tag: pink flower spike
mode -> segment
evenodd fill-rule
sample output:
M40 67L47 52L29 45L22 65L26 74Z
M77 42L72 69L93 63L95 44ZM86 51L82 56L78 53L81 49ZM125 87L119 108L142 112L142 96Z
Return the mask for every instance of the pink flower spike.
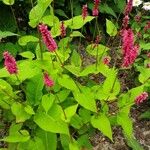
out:
M64 24L64 21L62 21L60 26L61 36L62 38L66 36L66 28Z
M127 14L123 19L123 24L122 22L123 29L126 29L128 27L129 21L129 16Z
M3 54L4 60L4 64L7 70L10 74L17 74L18 72L18 70L15 58L7 51L6 50Z
M49 51L53 52L56 51L57 47L57 45L55 41L52 37L51 33L48 31L48 27L46 25L42 24L41 23L38 27L40 32L42 36L42 38Z
M94 0L94 7L92 11L92 15L94 16L98 16L99 12L99 6L100 0Z
M148 93L146 92L141 93L139 96L138 95L135 99L135 103L138 105L144 102L148 97Z
M47 87L51 87L54 86L54 81L49 77L48 73L44 73L44 83Z
M125 10L124 15L129 15L132 10L133 4L133 0L129 0L129 1L126 6Z
M82 15L84 21L85 19L86 18L88 14L87 9L87 4L85 5L83 5L82 10Z
M123 58L123 62L122 66L124 67L128 67L133 64L135 60L138 55L139 47L139 45L134 45L134 34L132 30L130 29L126 30L128 29L124 29L124 31L123 29L121 33L122 37L122 48Z

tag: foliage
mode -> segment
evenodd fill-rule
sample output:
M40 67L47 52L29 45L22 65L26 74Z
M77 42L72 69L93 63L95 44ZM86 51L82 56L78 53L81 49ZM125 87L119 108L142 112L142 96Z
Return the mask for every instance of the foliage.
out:
M3 109L4 113L8 111L10 115L7 120L10 123L8 135L0 140L8 143L8 149L17 149L21 150L30 149L52 150L61 149L67 150L92 149L92 145L89 139L97 129L113 142L113 126L120 126L127 140L128 145L135 150L143 148L136 141L133 136L133 124L130 115L130 109L135 103L135 98L144 91L149 91L150 86L149 82L150 74L150 69L146 67L149 62L149 58L145 59L144 51L148 50L150 46L147 42L149 38L149 34L145 34L143 27L145 24L141 26L135 21L131 22L131 26L135 33L141 32L143 36L142 38L135 37L135 41L140 43L141 50L141 54L134 64L132 69L140 72L134 88L131 88L126 91L122 91L119 74L125 68L117 67L115 59L112 66L103 62L103 58L111 53L114 42L109 42L112 40L116 41L119 36L119 30L122 28L117 19L118 14L123 15L125 4L125 0L109 0L107 3L103 2L99 5L104 25L99 24L97 17L89 15L83 20L81 13L81 6L77 0L70 4L63 0L54 2L51 0L39 0L33 3L23 1L25 6L32 6L31 10L26 10L29 20L27 27L30 29L23 30L18 26L18 22L15 16L10 16L15 19L11 22L12 26L9 31L9 19L5 30L4 26L0 32L0 38L2 41L0 57L0 61L2 61L2 54L6 49L14 56L16 56L18 70L18 74L9 74L5 67L0 68L0 107ZM40 23L47 24L50 30L52 37L57 41L58 49L54 52L48 52L46 47L42 40L38 26ZM81 54L80 48L81 40L85 45L84 52L97 61L84 65L84 60ZM12 8L19 1L9 0L2 0L3 3L0 6L9 7L13 15L15 14ZM45 83L44 76L44 72L48 73L54 82L54 86L48 88ZM88 26L93 33L93 42L86 44L85 39ZM96 34L99 36L105 34L109 38L108 42L103 41L95 42ZM61 37L60 25L64 20L64 25L67 30L66 37ZM114 52L120 57L120 45L118 45ZM92 79L96 74L104 79L98 81ZM88 1L89 13L93 7L93 2ZM112 114L111 103L116 103L116 109ZM81 4L86 2L84 0L80 0ZM149 112L140 117L147 116ZM74 43L79 39L79 44ZM70 6L64 8L65 4ZM126 70L130 72L130 67ZM72 11L72 15L68 14ZM95 28L92 27L95 23ZM143 65L143 58L145 60Z

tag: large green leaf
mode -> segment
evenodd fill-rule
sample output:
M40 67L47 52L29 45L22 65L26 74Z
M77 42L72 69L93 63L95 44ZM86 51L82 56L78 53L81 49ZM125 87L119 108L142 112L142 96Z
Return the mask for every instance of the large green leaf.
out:
M74 92L74 97L77 102L82 106L87 109L92 111L95 112L97 111L96 105L96 101L95 101L93 92L88 88L85 87L81 89L83 91L81 92Z
M41 129L38 129L36 132L38 137L41 139L44 145L45 149L43 150L56 150L57 144L57 135L55 133L47 132Z
M31 105L35 105L39 104L42 97L42 90L44 85L43 80L43 75L41 74L37 74L37 75L30 79L27 84L26 91L27 100Z
M42 129L46 131L48 131L54 133L60 133L69 135L67 134L69 133L67 124L60 120L58 120L60 121L56 120L47 114L40 112L41 113L37 113L34 117L34 122Z
M32 59L36 56L30 51L26 51L18 54L25 58Z
M93 116L91 119L91 123L93 127L98 129L99 130L106 136L110 139L113 140L112 137L112 131L109 119L108 118L105 114L101 114L97 116Z
M106 20L106 29L107 33L111 36L115 36L117 33L117 28L113 23L113 22L107 19Z
M41 0L38 0L38 1L37 5L33 7L29 14L29 18L30 22L29 20L29 25L34 28L35 28L40 21L40 20L42 17L47 8L50 4L52 1L53 0L43 0L45 1Z
M69 28L74 29L78 29L83 28L81 27L85 25L83 24L87 24L86 23L91 21L95 18L92 16L87 16L84 21L82 15L78 15L80 16L76 16L71 19L65 21L65 25L68 26L69 26Z
M20 37L18 41L19 45L24 46L28 44L26 43L33 42L38 42L40 40L36 37L31 35L28 35Z
M63 75L58 78L58 83L62 86L73 91L79 90L78 89L73 79L68 76L69 75Z

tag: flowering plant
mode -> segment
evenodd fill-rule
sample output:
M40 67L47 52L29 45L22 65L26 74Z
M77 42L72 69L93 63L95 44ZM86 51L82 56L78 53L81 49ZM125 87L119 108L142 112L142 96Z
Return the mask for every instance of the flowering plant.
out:
M98 19L101 6L100 0L93 0L92 16L88 15L88 4L84 4L81 15L72 17L71 19L63 20L59 20L54 14L54 9L51 4L53 0L42 1L38 0L36 5L32 8L29 14L29 26L37 30L36 35L24 35L19 37L18 42L21 47L27 51L19 53L22 59L15 60L12 54L6 51L3 53L4 61L4 66L0 71L0 106L5 110L3 115L12 114L8 117L9 123L9 134L0 140L8 143L8 148L21 150L38 148L44 150L50 150L63 149L67 150L92 149L89 138L97 129L113 142L113 126L119 126L122 128L125 138L129 139L131 148L136 149L142 149L140 145L136 144L137 148L132 142L134 140L132 119L130 117L130 109L135 104L139 105L148 99L148 94L150 71L148 67L143 71L141 67L137 65L137 59L142 45L136 34L135 28L139 25L130 26L130 17L133 7L133 1L129 0L123 12L124 17L122 26L118 27L114 21L110 19L106 19L106 31L109 38L108 42L104 44L103 37L101 37ZM129 71L135 67L141 72L139 79L140 83L136 87L128 89L122 90L121 78L119 77L123 70ZM95 21L95 29L92 42L87 44L84 50L94 60L87 65L81 53L81 46L85 37L82 32L84 25ZM34 53L26 49L30 42L36 44ZM115 51L113 51L114 43L119 36L120 40ZM74 44L75 38L79 38L79 44ZM115 58L109 56L112 51L115 53ZM111 111L111 105L115 105L115 111ZM143 73L146 70L149 74L144 77ZM100 79L95 79L96 74ZM51 11L45 11L50 8ZM122 62L117 64L118 60Z

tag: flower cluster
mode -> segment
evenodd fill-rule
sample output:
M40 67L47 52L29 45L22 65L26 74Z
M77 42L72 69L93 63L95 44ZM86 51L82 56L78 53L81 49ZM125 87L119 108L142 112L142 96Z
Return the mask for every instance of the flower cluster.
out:
M49 51L53 52L56 51L57 47L57 45L55 41L52 37L51 33L48 31L48 27L46 25L42 24L41 24L37 27L39 27L39 30L42 36L43 40Z
M49 77L48 73L44 73L44 84L48 87L52 87L54 85L54 81Z
M15 58L7 51L3 53L4 60L4 64L7 70L10 74L17 74L18 72L18 70Z
M85 5L83 5L82 10L82 15L84 21L85 19L86 18L88 14L87 9L87 4Z
M122 66L124 67L128 67L132 64L133 64L138 54L139 46L140 45L134 45L134 34L132 30L130 29L124 29L122 32L122 44L123 42L122 47L123 58L123 62Z
M92 11L93 16L98 16L99 12L99 7L98 9L100 1L101 0L94 0L94 7Z
M64 21L62 21L60 26L61 36L62 38L66 36L66 28L64 24Z
M142 101L145 101L148 97L148 93L146 92L141 93L139 96L138 95L135 99L135 103L138 105L142 103L144 102Z

